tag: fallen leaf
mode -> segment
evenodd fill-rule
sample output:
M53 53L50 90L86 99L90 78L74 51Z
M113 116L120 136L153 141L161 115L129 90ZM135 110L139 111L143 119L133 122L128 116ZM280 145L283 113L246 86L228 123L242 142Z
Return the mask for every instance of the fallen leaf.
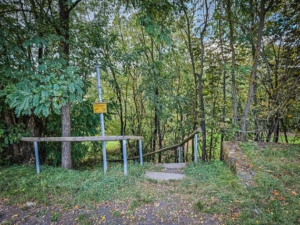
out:
M76 205L75 204L74 209L79 209L79 207L80 206Z
M239 212L234 212L236 213L233 213L232 217L234 218L238 218L240 214Z
M106 218L104 214L102 217L101 215L101 220L104 221L105 221Z
M298 195L295 191L291 191L291 195L293 196L297 196Z
M255 166L253 164L249 164L249 167L252 168Z
M277 199L281 201L284 201L286 199L284 197L280 196L279 195Z
M274 190L273 193L276 197L279 193L277 190Z

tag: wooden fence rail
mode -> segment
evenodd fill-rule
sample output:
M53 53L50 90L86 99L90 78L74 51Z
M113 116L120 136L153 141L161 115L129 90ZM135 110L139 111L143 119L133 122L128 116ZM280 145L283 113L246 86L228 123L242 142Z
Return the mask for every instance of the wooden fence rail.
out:
M139 144L139 152L140 162L141 166L143 164L142 151L142 141L143 137L141 136L79 136L77 137L23 137L19 140L21 141L30 142L34 142L35 155L36 163L36 168L38 175L40 172L40 167L38 149L38 142L75 142L96 141L122 141L123 153L124 170L124 174L127 175L127 166L126 145L126 141L129 140L138 140ZM102 149L103 153L103 161L104 171L106 172L107 165L106 156L106 150Z

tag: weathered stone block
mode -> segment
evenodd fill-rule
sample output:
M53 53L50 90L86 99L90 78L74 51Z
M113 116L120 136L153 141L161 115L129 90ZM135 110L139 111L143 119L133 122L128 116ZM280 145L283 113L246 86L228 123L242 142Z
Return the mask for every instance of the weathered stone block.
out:
M244 153L238 144L238 142L223 142L222 145L223 154L223 158L227 165L229 165L231 169L245 185L249 186L253 184L253 179L254 173L251 168L246 155Z

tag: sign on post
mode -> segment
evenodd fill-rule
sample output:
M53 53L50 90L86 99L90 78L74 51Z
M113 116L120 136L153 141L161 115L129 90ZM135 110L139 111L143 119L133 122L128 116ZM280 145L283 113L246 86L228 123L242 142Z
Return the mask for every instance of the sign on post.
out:
M93 103L93 112L96 114L107 113L107 103L101 102L97 103Z

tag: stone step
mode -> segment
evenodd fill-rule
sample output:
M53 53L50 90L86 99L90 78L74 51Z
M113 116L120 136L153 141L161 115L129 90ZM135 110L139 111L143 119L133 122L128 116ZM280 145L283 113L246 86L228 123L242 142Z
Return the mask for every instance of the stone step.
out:
M186 165L186 163L166 163L161 165L164 166L162 167L169 169L177 169L184 168Z
M180 180L184 178L185 176L184 174L170 173L160 172L156 172L146 171L145 176L147 178L153 179L156 180L161 180L159 181L166 180Z

